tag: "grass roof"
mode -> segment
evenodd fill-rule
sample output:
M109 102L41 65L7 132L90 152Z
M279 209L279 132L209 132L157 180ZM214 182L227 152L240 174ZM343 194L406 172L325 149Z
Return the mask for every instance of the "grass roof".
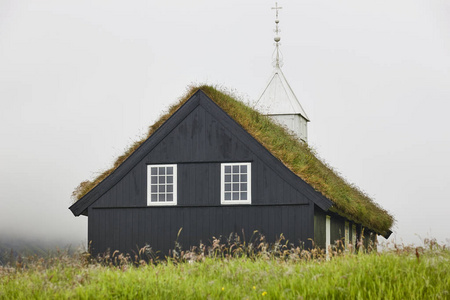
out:
M383 235L391 228L394 222L394 218L357 187L349 183L335 172L332 168L318 158L314 150L304 143L300 142L290 134L284 128L240 101L232 93L222 91L210 86L203 85L190 88L186 94L150 127L146 137L133 143L127 151L117 158L113 166L91 181L84 181L74 190L73 195L76 200L80 199L116 169L178 109L199 89L200 89L285 165L293 172L334 203L330 210L340 215L363 225Z

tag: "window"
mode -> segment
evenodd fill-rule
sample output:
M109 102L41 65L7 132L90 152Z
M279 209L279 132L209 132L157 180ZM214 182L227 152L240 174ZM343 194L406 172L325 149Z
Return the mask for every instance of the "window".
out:
M221 204L251 204L251 163L221 163Z
M148 165L148 175L147 179L148 183L147 202L148 205L177 205L177 165Z

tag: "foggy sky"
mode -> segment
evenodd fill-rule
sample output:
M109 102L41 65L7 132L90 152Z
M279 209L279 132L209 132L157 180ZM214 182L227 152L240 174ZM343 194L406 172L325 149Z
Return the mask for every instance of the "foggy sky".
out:
M87 238L87 217L73 217L69 209L72 191L81 181L92 178L109 167L128 145L145 134L149 126L194 83L217 84L234 90L248 102L256 100L270 76L272 69L274 14L272 1L191 1L21 0L1 0L0 8L0 237L31 238L43 240L61 239L73 243L85 242ZM450 199L448 190L450 185L450 122L448 116L450 93L450 3L444 0L364 1L301 0L297 1L280 1L281 50L284 58L283 72L309 117L309 142L323 159L349 181L359 187L397 218L392 241L418 244L421 238L432 237L450 244Z

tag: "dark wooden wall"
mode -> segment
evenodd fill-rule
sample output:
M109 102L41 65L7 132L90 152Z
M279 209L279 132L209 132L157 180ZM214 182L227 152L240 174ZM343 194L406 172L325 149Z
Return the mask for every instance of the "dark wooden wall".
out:
M358 243L360 243L363 230L363 226L348 220L332 212L326 212L314 205L314 241L315 245L321 248L325 248L326 240L326 216L330 215L330 241L332 245L344 246L345 242L345 221L349 222L349 243L352 243L352 239L353 235L356 235L356 241L357 245L353 245L354 247L358 247ZM364 248L370 247L375 248L376 244L376 234L367 228L364 228L364 238L362 239ZM356 232L353 231L353 224L356 224Z
M316 206L314 206L314 242L315 246L316 246L323 249L326 247L326 214L323 210Z
M227 236L231 233L237 233L244 239L242 232L245 232L245 240L249 241L255 229L266 237L267 241L273 243L281 234L294 245L301 245L300 241L305 241L305 247L311 247L308 239L313 238L313 214L311 205L283 205L275 206L262 205L258 206L214 206L192 207L186 206L164 207L126 208L90 208L89 214L88 237L91 242L91 250L94 255L105 252L108 248L111 252L118 250L123 253L128 253L132 254L142 247L148 245L164 254L173 248L179 229L183 228L178 240L185 251L192 246L198 246L201 240L204 244L209 245L213 237Z
M200 239L204 242L210 241L213 236L227 236L232 232L242 234L243 229L248 239L256 229L272 243L281 233L291 242L299 245L301 240L310 248L310 241L314 236L314 212L312 199L315 197L327 205L327 200L296 176L258 144L238 125L210 101L202 100L195 107L192 101L186 104L191 109L190 113L176 115L180 122L168 131L166 126L167 134L137 161L135 155L131 160L135 165L108 188L100 187L95 190L100 196L89 208L88 236L93 253L102 253L107 249L130 253L145 245L149 245L155 250L165 253L173 247L179 228L183 228L179 241L187 250L191 246L198 246ZM251 183L252 201L251 205L220 205L220 164L224 162L251 162L252 179ZM147 206L147 168L148 164L177 164L177 205L164 207ZM107 178L106 182L115 180Z
M341 246L342 245L343 245L345 237L345 219L335 214L331 214L330 227L330 238L331 244L338 244L342 242Z
M371 250L376 250L376 234L372 231L366 228L364 228L363 235L363 242L364 248L370 251Z
M335 245L340 243L340 242L344 243L345 239L345 223L346 219L334 213L330 212L326 212L319 208L320 207L314 206L314 239L315 243L318 247L325 248L326 246L326 215L330 216L330 241L331 245ZM350 221L350 229L352 223ZM351 240L351 234L350 236L350 242Z
M141 207L147 205L147 164L178 164L178 205L220 205L220 162L252 162L252 204L306 204L311 202L306 191L300 191L287 182L268 164L262 160L260 153L251 152L244 142L209 114L203 107L199 106L188 116L121 180L98 199L92 207Z

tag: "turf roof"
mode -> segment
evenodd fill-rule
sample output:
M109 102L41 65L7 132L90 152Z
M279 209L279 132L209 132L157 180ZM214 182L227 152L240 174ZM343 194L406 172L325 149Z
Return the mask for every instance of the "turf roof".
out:
M156 123L149 127L148 135L141 140L134 142L126 152L117 158L113 166L91 181L84 181L73 191L73 197L79 200L109 175L120 165L174 113L199 89L200 89L267 149L287 167L323 195L332 201L333 205L330 210L340 215L363 225L383 235L389 231L394 222L394 218L357 187L349 183L335 172L332 168L318 158L314 150L307 145L298 141L282 127L275 123L269 118L261 114L237 99L232 93L221 91L211 86L203 85L190 88L186 94L174 105L170 107L168 112L162 116Z

